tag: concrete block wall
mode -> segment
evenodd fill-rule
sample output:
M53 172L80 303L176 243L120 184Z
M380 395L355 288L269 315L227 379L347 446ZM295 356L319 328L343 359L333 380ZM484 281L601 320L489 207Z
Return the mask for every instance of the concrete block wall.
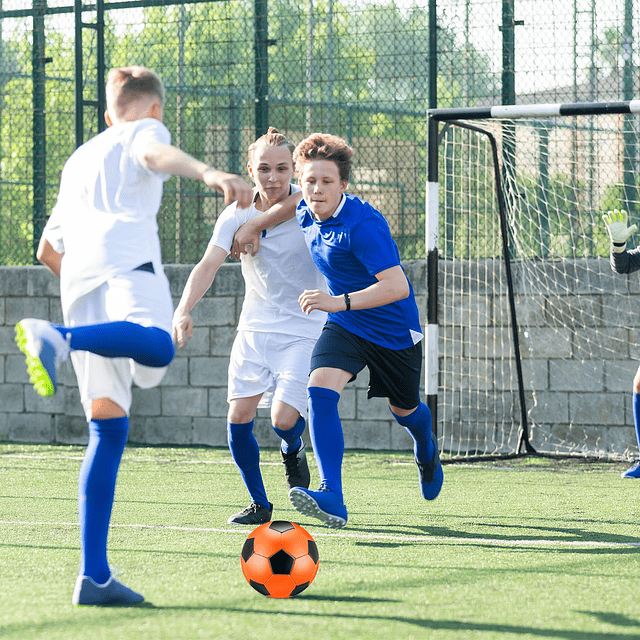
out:
M532 445L539 451L624 457L638 456L632 413L632 382L640 360L640 274L620 275L613 273L607 259L590 259L551 261L519 261L512 264L526 405ZM440 380L442 388L440 426L453 452L485 447L485 436L498 451L512 450L517 442L520 409L503 264L498 260L460 261L442 265L440 285L449 302L440 309Z
M607 259L590 258L562 262L544 261L516 264L515 277L526 393L533 445L541 448L571 453L595 453L618 457L638 457L637 444L633 422L632 393L633 379L639 364L638 327L640 323L640 274L619 275L613 272ZM538 283L534 293L531 283Z
M244 294L244 286L239 263L222 265L212 287L193 310L194 328L193 337L183 349L179 349L161 385L153 389L133 389L129 441L133 443L226 446L226 399L228 359ZM37 396L28 380L23 356L14 343L14 325L22 318L33 317L62 322L58 281L46 268L39 266L24 267L0 267L0 441L48 443L83 444L87 442L86 422L80 403L76 379L70 363L63 365L59 372L58 391L51 399ZM410 450L413 443L404 430L391 419L384 399L366 399L368 377L365 373L347 387L340 401L346 448L393 450ZM414 287L420 308L425 308L425 261L415 261L404 265ZM169 279L174 302L178 301L193 265L167 265L165 269ZM279 442L271 428L268 410L259 410L255 423L255 433L261 446L277 446Z
M558 278L557 264L543 262L514 266L525 393L533 444L541 450L622 455L636 455L630 390L640 355L640 277L613 275L606 259L564 263L572 277ZM130 439L131 443L226 446L226 396L228 359L245 290L239 264L226 264L221 267L213 286L194 309L194 337L177 355L160 387L146 390L133 388ZM483 438L475 424L497 424L496 416L506 416L514 425L507 446L515 447L520 416L513 364L504 365L513 356L510 341L509 315L504 292L492 292L481 283L496 281L498 265L489 261L457 264L455 272L441 270L441 287L448 290L449 304L440 308L440 354L451 359L464 350L473 359L479 346L492 346L490 356L476 365L481 374L472 379L464 363L448 371L441 370L440 434L455 430L470 444ZM61 321L58 282L43 266L26 267L0 267L0 441L59 443L86 443L87 436L75 376L69 364L59 372L59 392L47 400L36 395L28 381L23 356L14 343L14 323L26 316ZM384 399L366 400L367 372L346 388L339 402L347 449L411 450L412 441L390 416ZM404 263L422 312L426 306L425 261ZM166 270L176 304L192 268L188 265L168 265ZM277 446L267 410L258 410L255 431L261 446ZM464 408L461 399L471 391L480 399ZM472 326L476 342L461 335ZM466 279L469 270L483 277ZM472 284L460 290L462 281Z

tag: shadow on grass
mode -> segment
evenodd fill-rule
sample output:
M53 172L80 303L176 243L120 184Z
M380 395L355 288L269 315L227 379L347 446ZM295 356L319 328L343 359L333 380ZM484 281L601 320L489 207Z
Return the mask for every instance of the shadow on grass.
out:
M577 612L587 616L591 616L604 623L617 626L625 627L625 626L637 628L640 628L640 620L631 618L625 615L616 613L591 611L579 611Z
M505 635L509 634L539 638L559 638L565 640L599 640L603 638L625 640L640 640L640 633L626 633L628 628L638 628L640 622L622 614L603 612L577 611L577 613L596 618L599 622L625 629L618 632L591 631L578 629L541 628L524 625L423 618L395 615L368 615L364 613L355 614L333 610L329 613L322 612L282 610L286 603L303 602L333 602L337 604L370 604L374 606L379 603L398 602L394 600L366 597L307 595L302 594L296 598L287 601L273 600L274 608L245 608L221 605L154 605L151 601L128 607L73 607L75 611L90 612L91 616L78 616L46 626L57 631L67 629L69 633L82 628L89 635L92 627L101 628L106 624L114 624L113 612L119 609L122 613L117 624L123 624L127 620L139 620L149 616L156 616L160 612L186 613L213 612L242 615L252 618L256 616L278 616L285 624L287 619L309 618L357 621L363 624L370 623L382 625L392 623L407 625L427 631L447 631L459 633L470 632ZM16 623L0 627L0 635L9 638L18 638L43 626L37 623Z
M261 610L253 608L249 610L233 607L223 606L219 607L211 607L212 610L249 615L272 615L298 617L341 618L365 622L402 623L430 631L477 632L496 634L510 634L544 638L559 638L569 640L602 640L602 638L625 640L640 640L640 633L633 634L623 633L608 633L604 634L600 631L590 631L574 629L540 628L523 625L499 624L452 620L437 620L399 616L356 615L336 612L329 614L304 611ZM594 615L602 622L618 626L637 627L638 623L624 616L603 612ZM384 600L366 598L306 596L301 595L294 600L324 600L338 603L361 602L384 602ZM184 607L188 611L197 611L198 607ZM167 607L171 610L182 610L183 607ZM589 612L579 612L589 615Z
M420 540L410 539L413 537L425 537L424 543L433 542L428 538L450 538L454 541L459 540L471 541L475 540L482 541L488 540L507 543L522 542L524 547L527 542L586 544L611 544L628 545L631 550L635 544L640 549L640 536L628 536L592 531L576 527L548 526L535 526L478 522L473 525L491 530L489 531L469 531L440 526L392 525L385 526L375 525L368 525L364 527L350 526L348 532L361 533L364 537L385 536L407 537L406 540L389 541L361 540L356 543L360 545L383 546L422 544ZM594 551L600 550L594 547Z
M542 638L558 638L568 640L600 640L604 637L615 640L640 640L640 633L612 632L592 631L576 629L540 628L525 625L486 623L443 619L439 620L391 615L376 615L341 613L335 611L331 613L303 611L283 611L282 608L264 609L255 608L247 609L230 606L156 606L150 603L133 608L127 608L127 613L137 610L182 612L213 611L252 616L281 616L284 622L288 616L293 619L300 617L331 618L378 623L398 623L408 625L429 631L474 632L506 635L510 634ZM343 596L300 595L293 601L322 601L340 603L373 604L390 601L385 599ZM600 622L621 627L638 627L638 622L624 615L605 612L590 612L578 611L586 615L596 617Z

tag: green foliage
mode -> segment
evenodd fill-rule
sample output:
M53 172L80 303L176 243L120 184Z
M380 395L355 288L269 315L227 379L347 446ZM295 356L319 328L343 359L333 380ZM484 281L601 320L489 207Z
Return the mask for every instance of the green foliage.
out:
M429 57L429 21L427 9L415 6L407 10L390 1L359 6L346 2L314 1L314 17L310 24L308 0L269 0L269 17L269 121L297 141L312 130L327 130L344 137L356 147L356 165L378 191L366 191L379 199L381 211L391 219L392 229L405 258L423 257L424 231L420 226L424 218L425 134ZM254 63L254 3L246 0L105 11L105 69L135 63L156 69L168 87L165 120L176 145L222 169L243 174L247 145L255 138ZM0 232L0 264L32 263L34 240L32 103L30 19L24 18L16 28L5 30L0 67L0 78L5 88L0 117L0 196L4 218L10 221ZM62 166L75 147L74 33L70 14L60 21L46 21L46 104L45 127L46 167L45 212L52 211ZM167 183L159 221L165 262L194 262L201 257L222 204L218 195L191 181L174 179ZM438 35L446 60L439 83L443 105L458 102L464 87L457 72L462 60L474 63L474 82L490 86L489 60L471 48L463 52L455 34L443 24ZM83 30L83 100L96 99L96 32ZM413 166L379 166L381 147L405 142L412 146ZM101 114L87 104L83 120L85 140L99 132Z

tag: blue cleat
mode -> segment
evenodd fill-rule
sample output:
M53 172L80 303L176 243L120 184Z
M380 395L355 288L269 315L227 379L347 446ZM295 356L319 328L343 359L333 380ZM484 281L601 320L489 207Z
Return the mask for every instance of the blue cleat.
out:
M632 466L627 470L621 474L621 478L640 478L640 460L636 460Z
M432 460L426 463L422 463L416 460L419 472L422 496L428 500L433 500L439 495L443 482L443 471L439 456L437 441L435 434L432 432L431 437L434 447L434 454Z
M18 346L25 355L30 380L38 394L45 397L54 395L57 389L56 380L56 368L59 362L67 359L70 351L68 344L59 332L49 322L36 319L22 319L15 327L15 339Z
M346 507L336 493L323 486L321 486L316 492L302 487L294 487L289 492L289 498L294 508L299 512L305 515L319 519L326 525L331 528L341 528L345 527L347 520L347 511Z
M144 601L144 597L140 594L135 592L116 580L111 576L105 584L101 585L96 584L89 576L78 576L72 598L72 604L76 605L85 606L91 605L96 606L101 606L118 605L123 606L139 604Z

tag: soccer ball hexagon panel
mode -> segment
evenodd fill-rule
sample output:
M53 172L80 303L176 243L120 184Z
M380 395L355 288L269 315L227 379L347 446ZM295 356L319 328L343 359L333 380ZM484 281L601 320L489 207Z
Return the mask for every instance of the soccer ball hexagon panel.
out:
M317 546L311 535L302 527L295 523L284 521L273 521L259 526L248 536L243 546L241 556L241 566L244 576L252 587L261 594L274 598L283 598L294 597L306 589L316 576L319 564L319 556Z

